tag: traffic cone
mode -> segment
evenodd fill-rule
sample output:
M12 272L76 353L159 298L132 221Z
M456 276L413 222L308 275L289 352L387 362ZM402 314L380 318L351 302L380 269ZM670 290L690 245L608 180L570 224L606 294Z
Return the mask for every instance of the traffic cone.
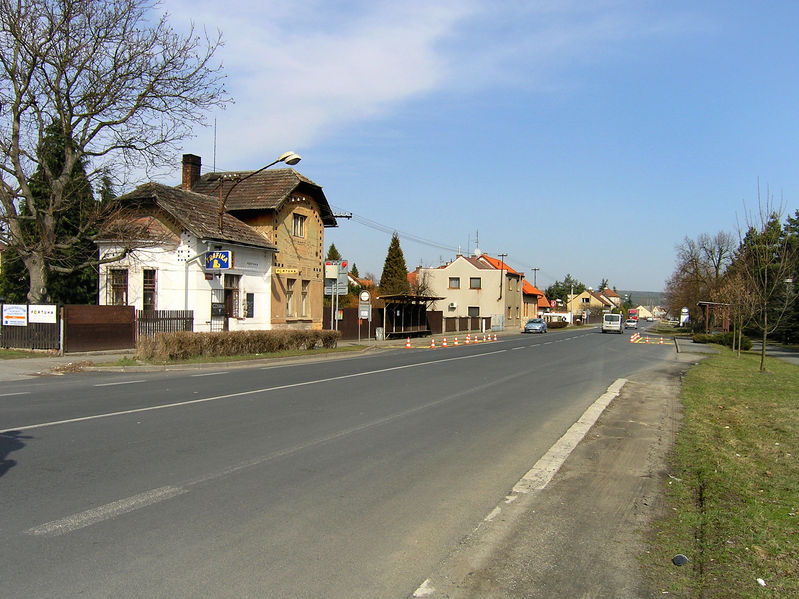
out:
M497 336L498 335L494 334L493 342L494 340L495 342L499 339L497 339Z
M447 341L446 337L443 338L442 347L446 348L447 346L448 348Z
M431 339L431 343L430 348L432 349L436 347L435 342L435 340L433 336Z
M645 342L647 344L651 343L650 342L649 336L647 336Z
M630 343L635 343L635 334L632 334L630 338Z
M456 335L454 342L454 346L459 346L458 338Z
M406 343L405 348L411 349L409 348L413 347L411 346L411 342L410 337L408 337Z
M471 343L470 336L470 334L467 334L465 344L468 345Z
M664 344L663 338L661 336L660 339L659 344L662 345Z
M486 336L487 335L483 334L483 341L485 344L486 340Z

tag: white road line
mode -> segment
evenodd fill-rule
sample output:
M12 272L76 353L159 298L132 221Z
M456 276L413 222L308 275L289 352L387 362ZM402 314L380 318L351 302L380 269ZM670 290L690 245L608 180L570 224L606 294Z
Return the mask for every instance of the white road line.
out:
M132 380L130 381L124 381L108 383L95 384L94 387L102 387L122 385L142 383L147 381L143 380Z
M32 393L30 392L16 392L12 393L0 394L0 397L6 397L24 395L28 395Z
M270 392L343 380L394 371L414 368L453 361L466 360L506 352L506 349L496 351L429 361L420 363L387 368L296 383L263 388L252 390L203 398L128 410L100 414L56 421L46 422L30 425L0 429L0 433L15 431L22 431L107 418L138 413L185 406Z
M342 430L338 432L266 454L240 463L181 482L173 486L167 486L145 492L84 511L28 529L24 533L35 536L59 536L166 500L188 492L191 487L228 476L265 463L326 444L356 433L377 427L470 394L479 394L501 382L523 376L523 373L514 373L496 381L490 381L476 387L471 387L394 414Z
M605 393L599 397L547 452L538 461L517 483L513 488L513 493L531 493L545 488L571 453L613 399L618 396L627 379L621 378L613 382Z
M228 374L231 372L229 371L218 371L220 372L216 372L197 374L191 375L191 377L199 377L214 376L219 375Z
M176 487L166 486L117 501L28 529L24 533L34 536L59 536L91 525L165 500L189 491Z

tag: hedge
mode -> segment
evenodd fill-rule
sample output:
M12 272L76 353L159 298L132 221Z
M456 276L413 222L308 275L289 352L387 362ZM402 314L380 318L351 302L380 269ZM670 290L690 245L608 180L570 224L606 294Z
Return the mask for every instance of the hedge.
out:
M162 361L184 360L199 357L207 357L263 354L285 351L312 350L318 348L335 348L340 337L339 331L321 330L253 330L249 331L204 332L181 332L159 333L152 337L143 337L138 340L136 358L145 360Z
M732 348L734 340L736 339L736 334L730 332L725 333L700 334L694 334L692 338L694 343L708 344L709 343L723 345ZM741 348L746 351L750 350L752 346L752 342L749 338L745 336L741 338Z

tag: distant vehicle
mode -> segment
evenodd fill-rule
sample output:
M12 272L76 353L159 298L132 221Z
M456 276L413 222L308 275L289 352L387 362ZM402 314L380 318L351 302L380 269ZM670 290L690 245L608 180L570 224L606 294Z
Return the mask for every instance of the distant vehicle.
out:
M639 317L637 308L632 308L628 310L627 318L637 320Z
M624 327L622 317L620 314L604 314L602 324L601 331L602 333L609 332L616 332L623 335Z
M522 333L542 333L542 334L547 332L547 326L546 321L540 318L535 318L528 320L523 329Z
M638 320L636 319L630 319L626 320L624 325L625 329L628 328L638 329Z
M651 317L647 317L646 320L648 322L654 322L654 317L650 316Z

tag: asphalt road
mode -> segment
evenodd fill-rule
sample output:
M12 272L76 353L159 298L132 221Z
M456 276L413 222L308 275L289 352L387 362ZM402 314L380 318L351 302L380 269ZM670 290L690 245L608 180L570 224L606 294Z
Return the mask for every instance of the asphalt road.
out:
M495 343L430 350L400 350L369 356L280 367L216 368L184 373L89 373L4 383L0 393L0 439L3 463L0 473L0 575L4 595L34 597L408 597L599 395L617 378L632 375L671 355L673 347L630 345L628 335L606 335L591 330L555 332L539 336L509 336Z

